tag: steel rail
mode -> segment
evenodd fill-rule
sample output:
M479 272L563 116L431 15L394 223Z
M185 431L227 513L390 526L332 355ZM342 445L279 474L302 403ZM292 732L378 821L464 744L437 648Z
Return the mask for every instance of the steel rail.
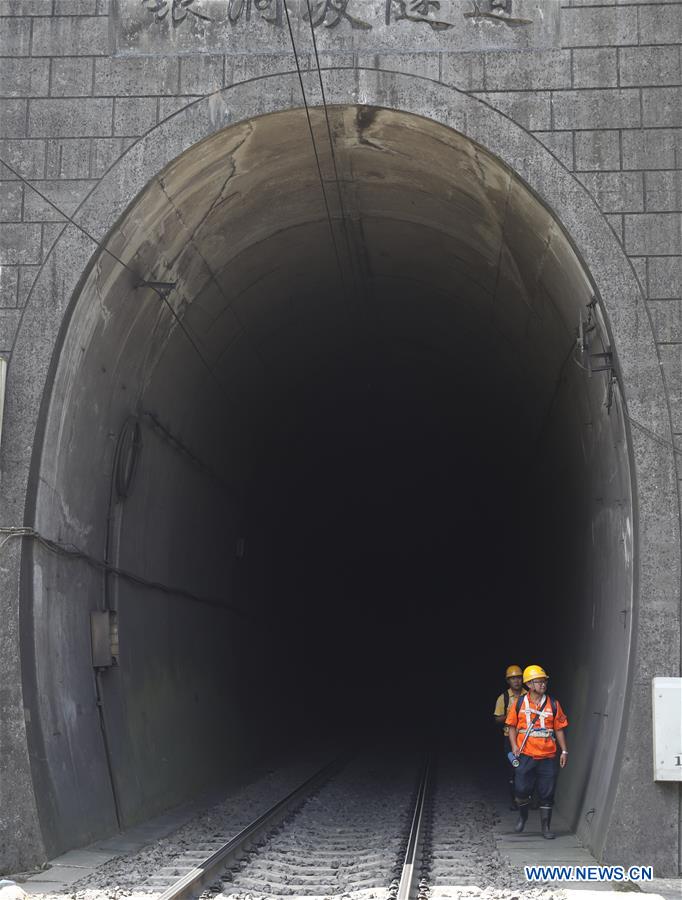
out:
M189 900L196 897L208 886L213 883L219 874L233 861L238 859L267 831L272 829L284 819L289 812L303 801L317 788L339 770L349 757L345 754L326 765L293 791L252 822L234 837L224 844L197 866L177 880L160 895L159 900Z
M424 834L424 828L426 805L429 789L431 769L431 760L427 757L422 774L415 804L406 853L396 896L396 900L414 900L419 886L416 876L417 869L421 860L421 853Z

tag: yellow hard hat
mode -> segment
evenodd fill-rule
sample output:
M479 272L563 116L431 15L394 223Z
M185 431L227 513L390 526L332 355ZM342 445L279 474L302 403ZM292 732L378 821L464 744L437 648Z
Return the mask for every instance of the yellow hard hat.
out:
M530 665L525 668L523 672L523 682L526 683L532 680L542 678L548 679L548 675L542 667L538 665Z
M519 665L510 665L506 670L505 677L508 678L514 676L522 676L522 671Z

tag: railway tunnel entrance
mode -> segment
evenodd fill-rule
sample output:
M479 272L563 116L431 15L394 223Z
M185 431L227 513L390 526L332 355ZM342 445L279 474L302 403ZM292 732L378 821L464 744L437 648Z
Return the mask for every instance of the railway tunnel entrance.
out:
M55 537L56 545L33 544L23 626L25 689L36 712L27 728L47 850L54 853L186 799L267 748L400 735L404 726L460 749L499 741L490 715L506 664L540 662L568 712L576 750L562 780L563 807L572 821L596 808L595 830L606 828L617 765L631 641L633 581L633 520L629 452L618 384L609 368L611 343L594 286L562 226L513 172L481 146L432 120L385 109L344 105L310 116L320 157L315 159L304 110L273 113L226 128L191 148L152 180L121 217L83 278L62 333L33 470L35 530ZM92 669L92 612L110 621L115 665ZM587 350L575 348L579 321ZM588 375L589 360L606 371Z

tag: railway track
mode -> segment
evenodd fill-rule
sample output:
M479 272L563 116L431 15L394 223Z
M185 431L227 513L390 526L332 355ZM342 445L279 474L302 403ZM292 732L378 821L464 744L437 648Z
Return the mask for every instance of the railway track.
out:
M339 759L300 784L295 778L276 776L285 796L273 803L274 792L266 804L241 802L217 809L172 839L173 853L156 848L160 860L154 868L131 859L125 880L79 884L72 893L73 900L96 900L146 895L157 900L185 900L196 897L214 900L283 900L291 896L332 900L462 900L466 897L495 900L521 896L520 884L512 894L509 870L498 855L495 842L494 788L487 797L481 785L471 784L471 774L445 759L435 765L417 754L387 757L379 752L365 752L350 759ZM535 900L537 893L524 887L523 896ZM146 873L142 878L131 877L144 866ZM116 865L119 873L124 869L123 859Z
M208 887L207 895L236 898L247 894L277 896L327 896L358 892L385 891L391 883L396 886L395 894L403 900L416 896L410 890L411 876L417 870L426 796L426 772L398 762L383 767L380 759L355 759L343 765L336 763L324 769L229 841L225 843L164 890L158 900L187 900L200 895Z

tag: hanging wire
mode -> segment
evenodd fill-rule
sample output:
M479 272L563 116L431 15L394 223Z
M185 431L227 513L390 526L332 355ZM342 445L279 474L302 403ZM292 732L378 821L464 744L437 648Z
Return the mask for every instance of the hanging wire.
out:
M0 535L5 535L0 542L0 551L11 539L22 538L29 538L52 553L74 560L80 560L98 571L117 576L133 584L183 598L232 613L247 620L261 622L258 618L237 607L218 598L198 595L182 588L151 580L127 570L112 565L89 554L72 544L66 544L47 538L32 527L22 526L18 527L0 527Z
M314 54L324 113L336 188L337 192L342 225L349 262L353 260L354 256L352 252L350 238L347 225L348 221L345 211L336 154L335 144L333 139L329 115L329 111L322 76L312 12L310 4L310 0L306 0L307 9ZM353 274L355 274L353 266L352 268Z
M143 410L140 415L147 423L151 430L155 433L179 454L189 461L199 471L219 485L223 489L230 500L237 502L237 494L233 485L229 484L213 467L206 463L164 425L154 413L148 410Z
M300 62L292 27L288 7L287 0L284 0L284 7L289 35L296 66L310 137L313 150L319 179L334 252L344 294L348 302L348 295L343 267L334 228L324 177L322 171L319 153L314 134L308 101L304 85ZM341 214L343 222L343 208L341 208Z
M656 433L652 429L635 419L626 412L624 412L624 417L634 426L639 430L651 438L655 442L667 449L671 449L676 454L682 455L682 449L673 441L671 441Z
M226 394L224 386L202 353L194 339L168 300L168 295L172 288L170 283L145 281L130 265L125 262L80 224L67 214L26 179L12 166L0 157L0 163L8 169L13 175L34 192L73 226L96 245L98 249L111 257L138 280L136 287L147 287L155 293L167 307L176 323L183 333L211 377L216 383L222 393Z

